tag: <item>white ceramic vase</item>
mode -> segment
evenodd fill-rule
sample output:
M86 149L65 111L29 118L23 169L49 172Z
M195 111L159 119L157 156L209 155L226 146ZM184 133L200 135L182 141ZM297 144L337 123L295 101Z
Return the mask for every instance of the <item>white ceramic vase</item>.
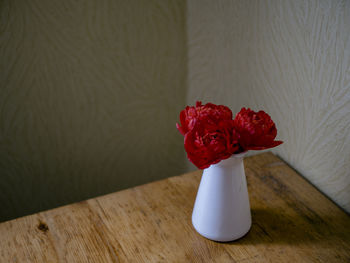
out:
M197 232L203 236L209 239L222 242L232 241L240 238L248 232L251 226L251 217L249 200L243 162L244 153L231 156L231 157L216 164L212 165L208 168L204 169L197 195L192 215L192 223Z

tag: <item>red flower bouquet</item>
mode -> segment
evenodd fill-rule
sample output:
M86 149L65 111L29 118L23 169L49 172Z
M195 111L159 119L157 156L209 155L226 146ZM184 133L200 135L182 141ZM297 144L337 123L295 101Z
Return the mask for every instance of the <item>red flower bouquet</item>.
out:
M241 153L250 150L259 150L271 148L280 145L283 141L275 141L277 130L274 123L268 114L263 111L255 112L250 109L242 108L233 120L232 111L226 106L209 103L202 105L201 102L197 102L195 107L191 107L187 106L180 114L180 124L176 124L177 129L184 137L184 143L188 158L191 162L201 169L208 168L211 164L215 164L235 154Z

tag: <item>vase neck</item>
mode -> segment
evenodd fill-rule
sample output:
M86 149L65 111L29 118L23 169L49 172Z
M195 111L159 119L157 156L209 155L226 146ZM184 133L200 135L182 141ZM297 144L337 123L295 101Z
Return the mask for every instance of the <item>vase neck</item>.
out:
M242 163L245 154L246 153L242 154L233 155L227 159L223 160L216 164L211 165L210 167L214 167L218 168L223 167L228 167L238 165Z

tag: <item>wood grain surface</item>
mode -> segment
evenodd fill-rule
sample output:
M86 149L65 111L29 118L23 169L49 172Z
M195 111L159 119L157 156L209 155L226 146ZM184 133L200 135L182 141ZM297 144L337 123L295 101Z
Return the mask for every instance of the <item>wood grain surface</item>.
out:
M240 240L228 243L221 243L208 240L196 233L191 224L191 214L201 175L200 171L179 176L133 188L14 220L0 224L0 262L350 262L350 217L277 157L269 152L244 159L252 212L253 222L250 232Z

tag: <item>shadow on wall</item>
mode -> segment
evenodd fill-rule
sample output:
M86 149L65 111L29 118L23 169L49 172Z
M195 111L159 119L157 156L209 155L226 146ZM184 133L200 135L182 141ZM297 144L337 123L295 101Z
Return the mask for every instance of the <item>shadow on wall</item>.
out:
M107 0L103 2L78 4L74 1L57 2L41 1L23 3L3 0L0 10L2 19L1 27L2 41L0 51L3 55L0 64L3 69L0 76L0 174L0 221L6 220L125 188L182 173L185 169L183 139L174 127L180 111L186 103L186 1L117 1Z

